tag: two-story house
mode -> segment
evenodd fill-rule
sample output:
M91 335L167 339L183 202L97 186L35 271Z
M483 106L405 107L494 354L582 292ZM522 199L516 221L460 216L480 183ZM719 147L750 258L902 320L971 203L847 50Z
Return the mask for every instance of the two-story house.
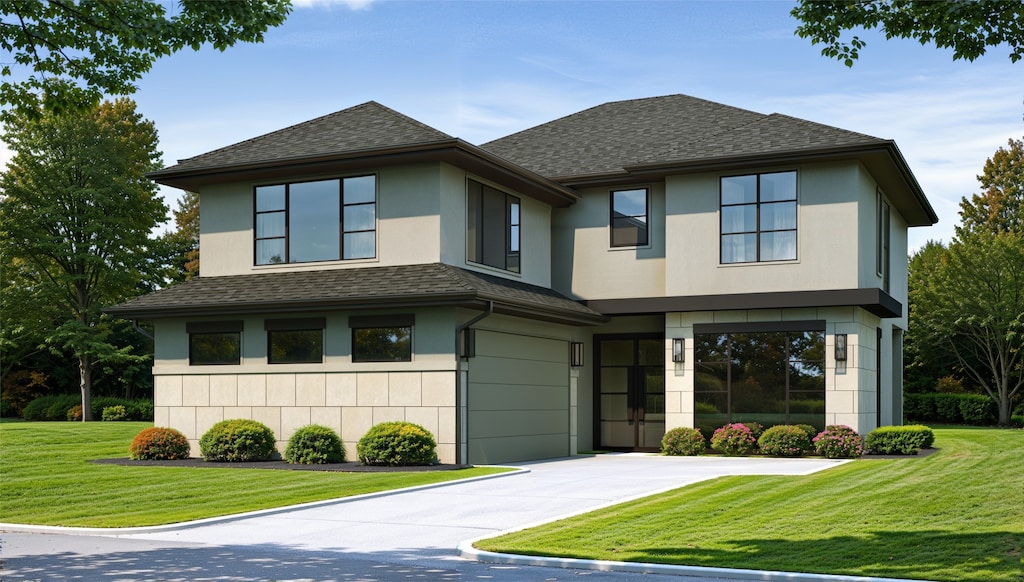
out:
M685 425L711 429L729 422L847 424L862 432L902 421L902 335L907 325L907 228L934 224L938 219L894 142L777 114L765 115L680 95L607 103L477 147L371 102L188 159L151 175L159 183L200 193L201 277L110 308L110 313L155 324L155 424L180 429L194 442L221 419L244 417L267 423L282 442L305 423L323 424L337 430L350 450L371 425L390 419L420 423L437 437L441 461L480 464L569 455L592 449L656 450L666 429Z

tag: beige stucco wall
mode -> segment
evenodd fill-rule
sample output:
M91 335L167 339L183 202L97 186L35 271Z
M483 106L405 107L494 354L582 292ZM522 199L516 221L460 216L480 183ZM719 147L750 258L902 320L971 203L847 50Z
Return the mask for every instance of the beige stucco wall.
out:
M435 435L441 462L455 463L456 366L454 356L455 308L416 311L413 332L413 358L411 362L380 363L352 363L351 358L351 332L347 313L325 313L324 359L322 364L267 365L264 317L245 317L242 339L242 364L237 366L189 366L186 321L159 321L155 324L157 353L154 367L155 391L154 425L175 427L189 438L195 457L199 455L198 440L214 423L230 418L253 418L273 429L281 453L294 430L309 423L322 424L338 432L345 444L348 459L356 459L356 442L372 425L389 420L404 420L421 424Z

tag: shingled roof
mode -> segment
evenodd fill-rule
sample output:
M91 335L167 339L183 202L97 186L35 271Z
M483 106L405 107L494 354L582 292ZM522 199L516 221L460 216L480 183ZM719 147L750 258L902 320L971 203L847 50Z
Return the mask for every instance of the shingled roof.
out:
M418 144L422 144L455 139L449 135L375 102L365 103L180 161L175 165L151 174L155 179L166 173L254 164L264 162L315 157L354 151L383 149Z
M107 308L106 312L116 316L134 319L154 319L189 316L270 313L289 313L438 306L460 306L480 309L493 302L495 312L542 320L579 325L603 323L605 316L550 289L437 263L428 264L252 274L214 277L201 277Z
M683 95L657 97L607 103L511 135L485 144L481 147L516 164L555 180L626 173L624 168L747 155L759 155L860 145L885 145L886 140L778 114L767 115Z

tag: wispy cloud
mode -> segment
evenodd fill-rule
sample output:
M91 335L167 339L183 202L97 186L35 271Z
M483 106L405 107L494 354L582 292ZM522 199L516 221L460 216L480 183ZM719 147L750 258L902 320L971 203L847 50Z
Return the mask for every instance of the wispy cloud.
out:
M355 11L368 10L376 0L292 0L292 4L297 8L303 9L306 8L331 8L335 6L345 7Z

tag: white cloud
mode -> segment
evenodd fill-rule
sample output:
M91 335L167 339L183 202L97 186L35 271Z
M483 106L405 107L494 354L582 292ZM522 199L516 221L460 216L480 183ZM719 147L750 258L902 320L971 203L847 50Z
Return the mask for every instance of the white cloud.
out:
M297 8L312 8L323 7L330 8L336 6L343 6L355 11L368 10L376 0L292 0L292 4Z

